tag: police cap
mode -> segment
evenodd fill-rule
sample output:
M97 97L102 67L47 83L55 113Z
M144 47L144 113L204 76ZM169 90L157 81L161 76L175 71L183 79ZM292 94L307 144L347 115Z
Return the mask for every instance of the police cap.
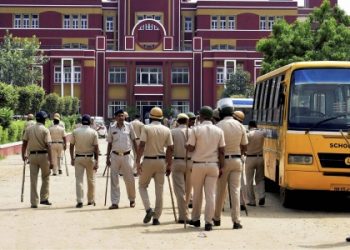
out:
M91 123L91 119L90 115L86 114L85 113L82 117L82 124L85 125L90 125Z
M179 113L177 116L177 120L181 119L185 119L188 120L189 118L187 114L183 113Z
M124 110L122 109L117 110L114 114L114 116L117 116L119 114L124 114Z
M190 119L196 119L196 117L194 113L192 112L188 112L187 115L189 118Z
M47 118L48 117L46 112L45 111L41 111L36 114L36 119L42 120Z
M153 107L150 112L149 117L153 119L157 119L159 120L163 119L163 111L158 107Z
M213 111L211 107L209 106L203 106L200 110L200 112L199 112L201 116L207 119L211 119L213 115Z

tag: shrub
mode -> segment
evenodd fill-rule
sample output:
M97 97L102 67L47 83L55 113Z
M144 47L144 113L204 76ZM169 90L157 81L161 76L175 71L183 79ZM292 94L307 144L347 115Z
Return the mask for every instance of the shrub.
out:
M1 141L0 144L4 144L9 142L8 139L8 129L4 128L2 128L2 132L0 137Z
M16 89L11 85L3 83L0 82L0 107L7 107L12 109L16 109L15 108L17 104L18 95Z
M30 112L35 114L35 113L39 112L44 100L45 93L44 89L35 84L31 84L26 87L29 91L31 94L31 101Z
M20 115L28 114L30 111L31 104L32 98L32 94L30 90L26 87L19 87L17 88L18 98L18 103L16 111L17 114L22 114Z
M7 128L9 127L11 122L13 118L13 111L9 108L0 108L0 124L3 128Z
M60 97L55 93L52 93L45 96L43 104L41 108L41 109L46 111L48 114L52 114L56 112L57 112L58 108L59 102Z

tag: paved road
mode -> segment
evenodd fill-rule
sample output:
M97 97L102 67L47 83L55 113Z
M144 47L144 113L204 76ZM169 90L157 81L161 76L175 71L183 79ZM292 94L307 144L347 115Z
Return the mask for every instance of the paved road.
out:
M161 226L143 225L142 220L145 214L139 195L136 199L136 208L129 208L123 181L121 181L122 196L119 210L109 210L104 205L105 179L102 175L105 159L101 157L100 168L97 174L97 203L96 207L86 206L82 209L75 209L75 187L74 168L70 166L70 176L51 176L50 181L52 207L41 206L37 209L30 209L29 194L29 168L26 173L25 201L20 203L20 193L22 173L22 163L18 154L0 161L0 249L350 249L350 243L346 243L344 239L350 231L350 201L348 197L337 197L326 194L309 194L302 196L295 209L287 209L280 206L278 193L268 193L265 207L250 207L248 218L242 213L243 230L232 230L232 224L227 207L222 218L222 226L210 232L203 231L203 229L189 227L185 230L182 225L175 224L172 212L169 192L167 182L164 191L165 197L163 214L160 219ZM152 204L154 204L154 195L153 182L150 183L151 190ZM106 144L102 139L102 153L105 152Z

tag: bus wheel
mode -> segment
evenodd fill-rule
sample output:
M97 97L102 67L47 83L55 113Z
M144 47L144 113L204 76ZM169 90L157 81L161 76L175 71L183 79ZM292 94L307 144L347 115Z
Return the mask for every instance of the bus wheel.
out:
M289 208L293 206L294 202L294 192L291 190L281 187L280 188L280 196L281 202L284 207Z

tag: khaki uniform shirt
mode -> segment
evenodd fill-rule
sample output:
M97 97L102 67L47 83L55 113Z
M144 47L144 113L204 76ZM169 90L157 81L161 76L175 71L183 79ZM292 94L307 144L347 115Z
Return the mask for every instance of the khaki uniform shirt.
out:
M124 122L124 123L123 127L119 128L116 123L112 126L110 128L108 132L107 138L107 142L112 144L112 151L121 152L126 152L131 150L133 146L132 141L136 139L136 136L133 128L130 123Z
M87 125L83 125L73 131L70 144L75 144L75 148L76 154L90 154L94 153L94 146L99 144L98 143L98 136L96 131L89 126Z
M64 127L63 129L60 125L54 125L49 128L49 129L52 141L53 142L63 142L63 138L66 136L65 133Z
M246 130L244 126L241 123L229 116L230 117L226 117L216 125L224 131L225 140L226 144L225 151L225 155L241 155L241 152L240 145L246 145L248 144L248 140Z
M174 144L174 157L178 157L185 158L186 156L186 150L185 146L188 139L190 135L191 131L191 130L189 127L188 130L186 125L181 125L171 130L173 140ZM188 151L187 157L190 157L191 155L190 151L189 153Z
M247 148L247 155L261 155L263 150L264 139L266 132L266 131L254 128L248 131L248 140L249 142Z
M28 127L25 131L22 139L28 142L27 150L30 151L38 151L47 150L47 143L51 143L51 138L49 130L42 124L40 123L36 123L35 125Z
M132 121L131 124L134 129L136 135L136 139L139 139L140 138L142 129L144 125L140 120L136 119Z
M30 120L26 122L24 128L25 131L27 128L36 124L36 121L32 120Z
M195 150L192 153L192 160L200 162L218 162L218 147L224 147L225 143L224 134L222 130L214 125L213 125L211 121L205 121L198 125L194 127L187 143L189 145L195 146Z
M165 155L165 148L173 145L173 140L172 138L170 129L163 125L159 122L154 120L151 124L147 125L144 126L142 130L140 140L146 143L145 145L144 156L156 156Z

